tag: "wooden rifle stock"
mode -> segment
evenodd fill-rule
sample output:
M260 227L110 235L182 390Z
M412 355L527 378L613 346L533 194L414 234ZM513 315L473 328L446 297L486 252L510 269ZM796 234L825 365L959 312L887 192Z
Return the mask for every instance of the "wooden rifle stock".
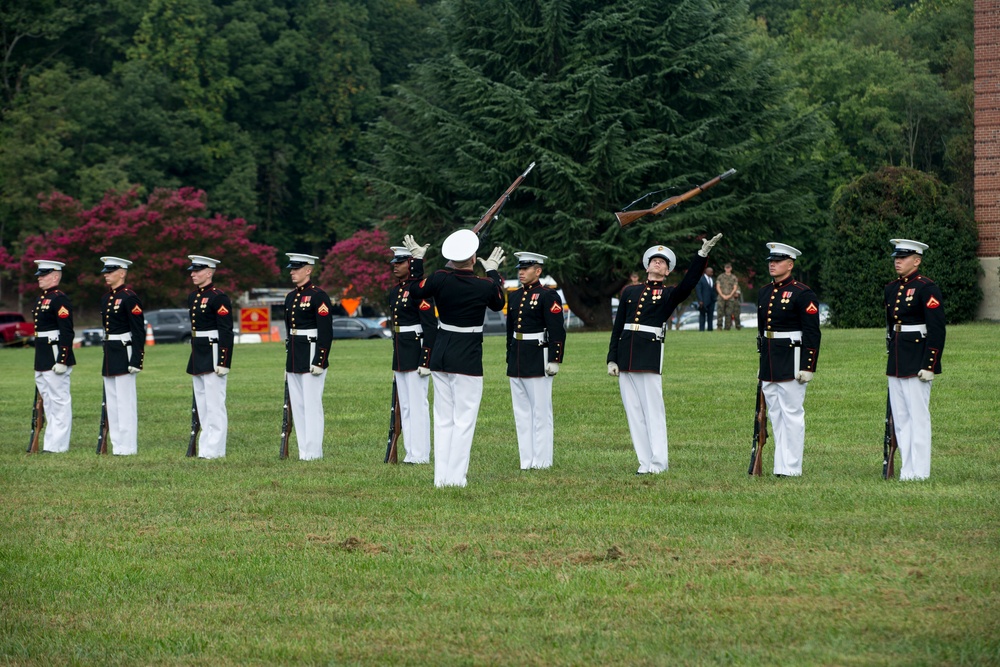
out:
M289 447L288 443L292 426L292 421L288 383L286 375L284 386L284 399L282 421L281 439L279 451L279 459L283 460L288 458Z
M762 475L762 459L763 449L767 439L766 404L762 389L762 384L759 380L757 389L756 406L754 422L754 432L750 463L748 470L749 475L758 477Z
M489 223L498 217L500 211L508 201L510 196L520 185L533 168L536 162L532 162L526 169L508 188L496 201L479 220L472 230L477 234L481 234Z
M387 446L383 463L398 464L397 444L401 431L401 413L398 396L398 390L396 381L394 379L393 383L390 410L390 417Z
M96 454L101 455L107 453L108 425L108 416L107 407L106 390L102 390L102 407L99 428L99 435L96 450Z
M889 395L887 393L883 460L882 478L888 480L894 478L894 458L898 445L895 434L894 423Z
M624 227L647 215L657 215L671 209L705 191L713 187L726 178L736 173L736 169L730 169L725 172L683 194L669 198L651 208L642 210L616 212L615 215L621 227Z
M192 396L191 419L191 433L187 451L185 457L194 457L198 455L197 444L197 436L201 429L200 418L197 409L196 399L193 392Z
M44 418L44 406L41 394L36 385L32 416L31 433L28 446L26 452L30 454L38 452L38 446Z

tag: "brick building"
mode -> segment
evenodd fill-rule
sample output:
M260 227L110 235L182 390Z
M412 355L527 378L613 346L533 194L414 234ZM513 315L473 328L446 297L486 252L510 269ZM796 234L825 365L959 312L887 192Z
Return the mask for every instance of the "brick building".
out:
M1000 321L1000 0L974 0L974 96L975 100L974 115L974 209L980 243L978 253L983 270L980 282L984 295L978 317Z

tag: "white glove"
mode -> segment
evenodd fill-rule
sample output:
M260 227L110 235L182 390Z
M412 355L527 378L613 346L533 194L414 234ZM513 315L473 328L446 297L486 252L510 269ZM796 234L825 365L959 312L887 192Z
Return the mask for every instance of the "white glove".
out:
M712 238L704 241L702 247L697 253L702 257L707 257L712 248L716 245L723 235L719 233Z
M609 376L618 377L620 372L618 364L615 362L608 362L608 372Z
M935 376L934 372L928 370L920 369L917 374L918 379L923 382L932 382Z
M325 369L319 366L315 365L310 365L310 373L315 376L321 375Z
M230 370L228 367L220 366L215 366L215 372L219 377L224 376L228 374Z
M403 242L406 248L415 259L421 259L424 257L427 250L430 246L430 243L423 246L419 245L414 239L412 235L405 235Z
M812 380L814 373L809 371L803 371L798 372L795 377L798 383L802 384L806 384Z
M430 369L426 367L421 366L417 368L418 376L423 377L428 377L431 373Z
M143 369L131 366L128 366L128 373L133 374L137 374Z
M68 370L68 366L64 364L59 363L55 363L52 368L52 370L55 374L60 375L65 374Z
M555 376L559 372L560 364L555 362L548 362L545 367L545 374L548 376Z
M483 267L487 272L492 271L496 271L498 268L504 261L504 252L501 246L496 246L487 260L479 259L479 260Z

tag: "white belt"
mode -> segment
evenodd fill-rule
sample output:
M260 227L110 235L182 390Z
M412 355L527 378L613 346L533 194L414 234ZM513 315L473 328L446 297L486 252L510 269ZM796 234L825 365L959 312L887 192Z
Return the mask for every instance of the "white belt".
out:
M423 333L422 329L422 325L416 324L417 325L395 326L393 330L397 333L414 332L418 334L418 335Z
M896 332L919 332L923 335L927 335L927 329L926 324L905 325L896 323L898 324L893 325L893 330Z
M802 340L802 332L800 331L781 332L771 331L765 331L763 334L765 338L778 339L785 339Z
M58 330L52 331L42 331L40 332L36 331L36 337L44 338L50 341L59 339L60 334Z
M211 330L209 331L197 331L193 333L194 337L199 338L211 338L218 339L219 335L218 330Z
M541 342L545 341L546 337L546 332L529 333L514 332L513 337L516 340L532 340Z
M440 321L438 324L439 329L446 331L458 333L483 333L483 326L461 327L446 324Z
M108 334L106 337L107 340L112 341L119 341L128 343L131 342L131 332L120 334Z
M642 332L651 334L657 337L657 339L662 338L663 330L661 327L655 327L631 323L624 325L624 330Z
M298 329L292 328L290 334L295 336L299 336L318 337L318 329Z

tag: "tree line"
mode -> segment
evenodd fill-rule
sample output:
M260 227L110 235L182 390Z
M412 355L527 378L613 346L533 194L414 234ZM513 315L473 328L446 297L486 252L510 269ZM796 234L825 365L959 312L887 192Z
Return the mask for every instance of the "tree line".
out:
M719 260L732 260L753 284L762 268L762 242L772 237L800 246L802 277L819 290L840 276L826 274L822 259L838 247L833 211L848 184L887 165L924 171L966 210L972 205L972 5L958 0L751 0L434 0L11 0L0 9L0 256L19 257L27 239L66 223L39 205L57 191L91 208L111 192L143 197L162 189L194 188L205 192L205 213L246 221L252 242L321 255L358 233L377 229L395 239L405 231L433 244L458 227L469 225L531 160L539 164L491 230L492 242L545 253L573 311L591 325L609 324L610 302L649 244L672 243L681 256L696 249L699 235L724 231ZM677 211L621 229L611 213L651 190L656 201L690 188L732 167L738 175Z

